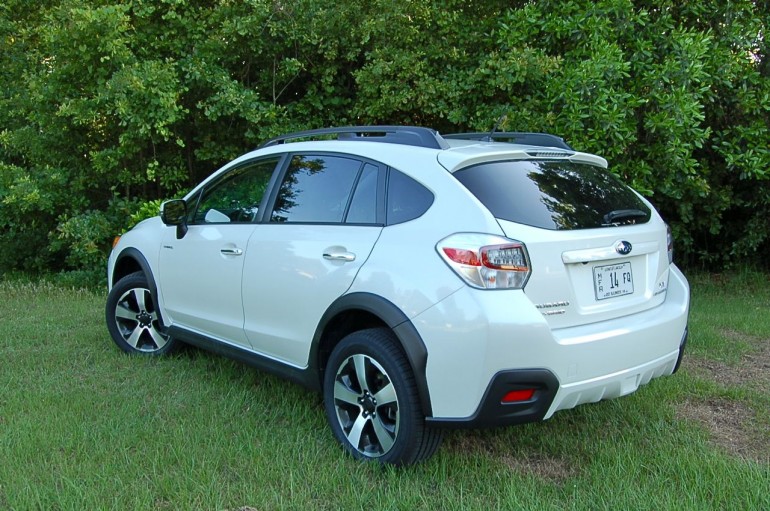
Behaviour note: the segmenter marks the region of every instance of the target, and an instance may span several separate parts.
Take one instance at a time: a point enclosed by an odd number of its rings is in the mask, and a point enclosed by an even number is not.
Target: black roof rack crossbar
[[[292,133],[273,138],[264,143],[259,147],[266,147],[285,143],[292,140],[317,138],[329,135],[337,135],[337,140],[379,142],[406,145],[437,149],[445,149],[449,146],[435,130],[423,127],[401,126],[348,126],[342,127],[316,129]]]
[[[496,132],[491,134],[488,132],[475,132],[473,133],[462,133],[443,135],[443,138],[448,139],[473,140],[486,141],[501,141],[525,145],[559,148],[574,151],[561,137],[545,133],[511,132]]]

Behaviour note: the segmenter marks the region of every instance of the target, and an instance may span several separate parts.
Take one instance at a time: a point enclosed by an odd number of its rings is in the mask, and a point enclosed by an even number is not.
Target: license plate
[[[631,264],[630,262],[623,262],[610,265],[597,266],[593,267],[593,271],[595,294],[597,300],[601,300],[631,294],[634,292]]]

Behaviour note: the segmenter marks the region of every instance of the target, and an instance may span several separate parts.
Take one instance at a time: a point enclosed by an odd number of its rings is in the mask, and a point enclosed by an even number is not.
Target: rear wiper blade
[[[615,210],[608,213],[603,217],[604,225],[615,225],[621,220],[628,219],[647,218],[650,213],[637,209],[622,209],[620,210]]]

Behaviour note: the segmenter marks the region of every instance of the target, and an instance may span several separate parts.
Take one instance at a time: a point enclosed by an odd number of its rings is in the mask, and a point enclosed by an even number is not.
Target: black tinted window
[[[346,223],[375,223],[377,219],[377,203],[378,167],[367,163],[363,169],[355,190],[346,219]]]
[[[433,194],[425,187],[413,179],[398,171],[391,168],[388,181],[387,204],[387,223],[390,225],[405,222],[419,217],[431,206],[434,198]]]
[[[508,161],[483,164],[458,171],[454,175],[462,183],[498,218],[537,227],[554,230],[593,228],[621,224],[649,222],[651,212],[641,199],[617,178],[606,170],[592,165],[560,161]]]
[[[193,217],[193,223],[248,223],[255,220],[261,202],[279,158],[271,158],[245,164],[228,172],[217,181],[205,189],[201,197],[200,202]]]
[[[271,218],[271,222],[335,223],[342,222],[352,190],[362,164],[360,161],[340,157],[298,155],[293,157],[279,190]]]

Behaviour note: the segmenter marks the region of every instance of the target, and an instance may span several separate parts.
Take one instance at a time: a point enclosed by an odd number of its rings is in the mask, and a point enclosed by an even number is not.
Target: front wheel
[[[107,326],[113,340],[119,348],[128,353],[138,353],[158,355],[167,353],[174,349],[178,343],[163,331],[158,310],[149,287],[147,279],[143,272],[136,272],[122,278],[113,286],[108,296],[106,307],[106,320]]]
[[[335,347],[328,362],[324,379],[324,402],[328,420],[335,436],[355,458],[397,465],[413,464],[429,457],[435,452],[441,442],[441,431],[426,426],[411,368],[396,342],[391,331],[383,328],[358,331],[347,336]]]

